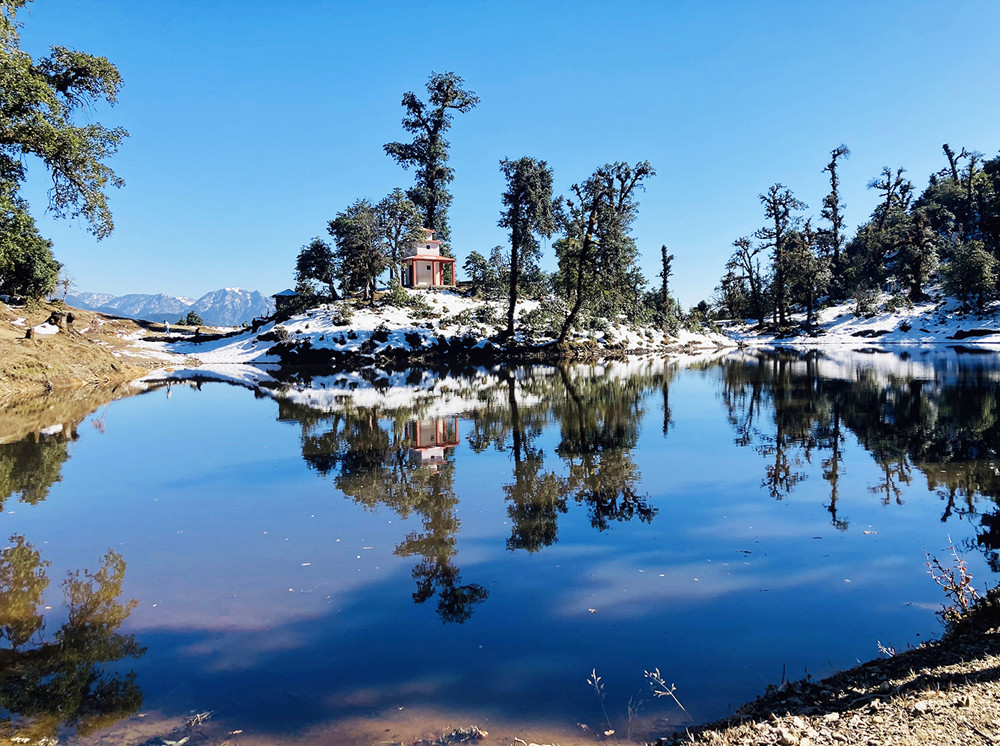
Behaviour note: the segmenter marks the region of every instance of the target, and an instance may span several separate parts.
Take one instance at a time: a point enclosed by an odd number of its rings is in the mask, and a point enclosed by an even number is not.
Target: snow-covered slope
[[[735,324],[727,332],[732,339],[744,345],[775,345],[819,347],[833,345],[860,347],[884,344],[919,345],[926,344],[959,344],[1000,345],[1000,305],[995,304],[983,313],[965,311],[959,301],[934,293],[929,300],[911,306],[892,309],[887,295],[880,299],[878,312],[870,316],[855,316],[853,302],[847,302],[827,308],[818,313],[814,332],[779,337],[770,332],[762,333],[749,324]],[[792,315],[793,323],[804,324],[804,314]]]
[[[277,345],[321,352],[330,356],[426,353],[456,343],[466,350],[500,351],[491,340],[504,326],[504,304],[480,301],[451,291],[407,291],[415,301],[412,307],[386,307],[350,309],[344,301],[323,305],[278,324],[270,323],[254,331],[208,342],[144,343],[164,345],[169,351],[197,358],[205,363],[266,363],[279,361],[273,348]],[[623,323],[609,324],[606,331],[581,332],[571,340],[582,349],[591,350],[596,356],[611,355],[629,350],[666,352],[697,347],[710,350],[733,344],[719,334],[697,334],[685,331],[675,338],[651,327],[635,328]],[[514,342],[522,347],[540,346],[554,339],[549,333],[519,331]],[[535,309],[538,303],[526,302],[517,307],[520,317]]]

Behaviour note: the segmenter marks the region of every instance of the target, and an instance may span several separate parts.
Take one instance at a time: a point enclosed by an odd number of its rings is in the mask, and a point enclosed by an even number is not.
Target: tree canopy
[[[36,61],[20,48],[18,13],[30,0],[0,0],[0,180],[18,185],[25,176],[23,156],[36,156],[44,163],[52,178],[49,207],[58,216],[71,218],[83,216],[95,236],[102,238],[110,234],[114,227],[106,193],[108,186],[121,187],[123,182],[106,163],[128,133],[123,128],[108,128],[96,122],[81,124],[74,119],[81,109],[90,113],[94,104],[102,99],[113,106],[122,85],[122,79],[116,67],[107,59],[59,46],[52,46],[49,55]]]
[[[446,212],[453,199],[446,186],[454,179],[453,169],[447,165],[449,143],[443,135],[451,126],[455,112],[466,113],[478,105],[479,99],[474,92],[463,89],[464,80],[453,72],[432,73],[426,85],[428,96],[426,103],[411,92],[404,93],[402,102],[405,112],[402,122],[403,128],[414,135],[411,142],[392,142],[384,145],[384,151],[404,168],[415,167],[416,184],[406,193],[423,215],[424,226],[436,231],[437,238],[447,244],[450,235]]]
[[[503,207],[498,226],[510,229],[511,254],[510,261],[509,301],[505,336],[513,336],[515,310],[518,294],[518,284],[520,273],[525,265],[535,265],[539,256],[539,246],[535,233],[549,238],[555,230],[552,196],[553,174],[545,161],[538,161],[529,157],[523,157],[515,161],[504,159],[499,163],[509,186],[502,197]]]

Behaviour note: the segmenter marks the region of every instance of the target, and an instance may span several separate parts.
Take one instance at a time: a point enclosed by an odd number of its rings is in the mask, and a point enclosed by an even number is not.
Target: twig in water
[[[647,679],[649,679],[654,696],[659,697],[670,696],[684,713],[691,718],[690,714],[676,696],[676,684],[667,685],[658,668],[651,671],[644,672]]]
[[[592,672],[591,676],[587,678],[587,683],[593,687],[599,699],[608,727],[605,735],[615,736],[615,731],[610,720],[605,704],[604,688],[601,677],[596,674],[596,667]],[[615,742],[618,743],[617,738],[615,738]]]

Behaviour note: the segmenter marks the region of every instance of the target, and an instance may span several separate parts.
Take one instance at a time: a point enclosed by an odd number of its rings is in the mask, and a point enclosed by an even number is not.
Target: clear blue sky
[[[675,254],[673,288],[686,306],[712,294],[735,238],[753,231],[764,221],[757,196],[775,181],[788,185],[815,215],[828,186],[822,170],[831,149],[844,142],[853,153],[840,172],[852,227],[869,214],[875,196],[864,187],[883,165],[904,166],[920,189],[931,171],[943,168],[942,142],[994,155],[1000,148],[1000,44],[1000,4],[994,0],[851,2],[440,2],[280,2],[257,0],[36,0],[21,14],[23,47],[38,57],[52,43],[106,56],[120,68],[126,82],[117,107],[96,107],[91,118],[131,131],[113,165],[127,185],[110,196],[117,226],[114,235],[97,243],[81,223],[42,216],[48,182],[40,163],[30,161],[27,195],[43,231],[81,290],[199,295],[222,286],[239,286],[271,293],[291,285],[295,255],[338,212],[359,196],[378,200],[396,186],[409,187],[413,178],[382,153],[383,143],[407,138],[400,125],[402,93],[422,91],[430,72],[456,71],[482,99],[475,111],[457,117],[449,136],[453,168],[452,242],[460,264],[471,249],[485,253],[507,238],[497,224],[503,185],[498,160],[528,155],[549,161],[560,193],[604,162],[649,160],[658,171],[643,195],[635,229],[647,277],[654,281],[662,242]]]

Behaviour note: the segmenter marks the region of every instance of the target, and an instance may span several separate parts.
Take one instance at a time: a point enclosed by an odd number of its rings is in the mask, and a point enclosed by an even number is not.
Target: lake
[[[819,677],[938,635],[943,594],[928,573],[926,552],[951,565],[953,544],[983,589],[1000,571],[999,357],[973,349],[912,350],[902,355],[880,351],[733,353],[683,364],[653,359],[590,365],[376,373],[204,369],[153,382],[143,394],[108,401],[77,396],[7,412],[0,436],[0,484],[6,549],[0,558],[0,694],[4,714],[24,736],[130,743],[185,733],[220,743],[386,743],[436,737],[470,724],[491,732],[490,741],[592,742],[605,730],[621,741],[662,735],[686,724],[720,717],[783,678]],[[656,669],[677,697],[655,696],[646,672]],[[185,730],[189,717],[211,711],[210,717]]]

